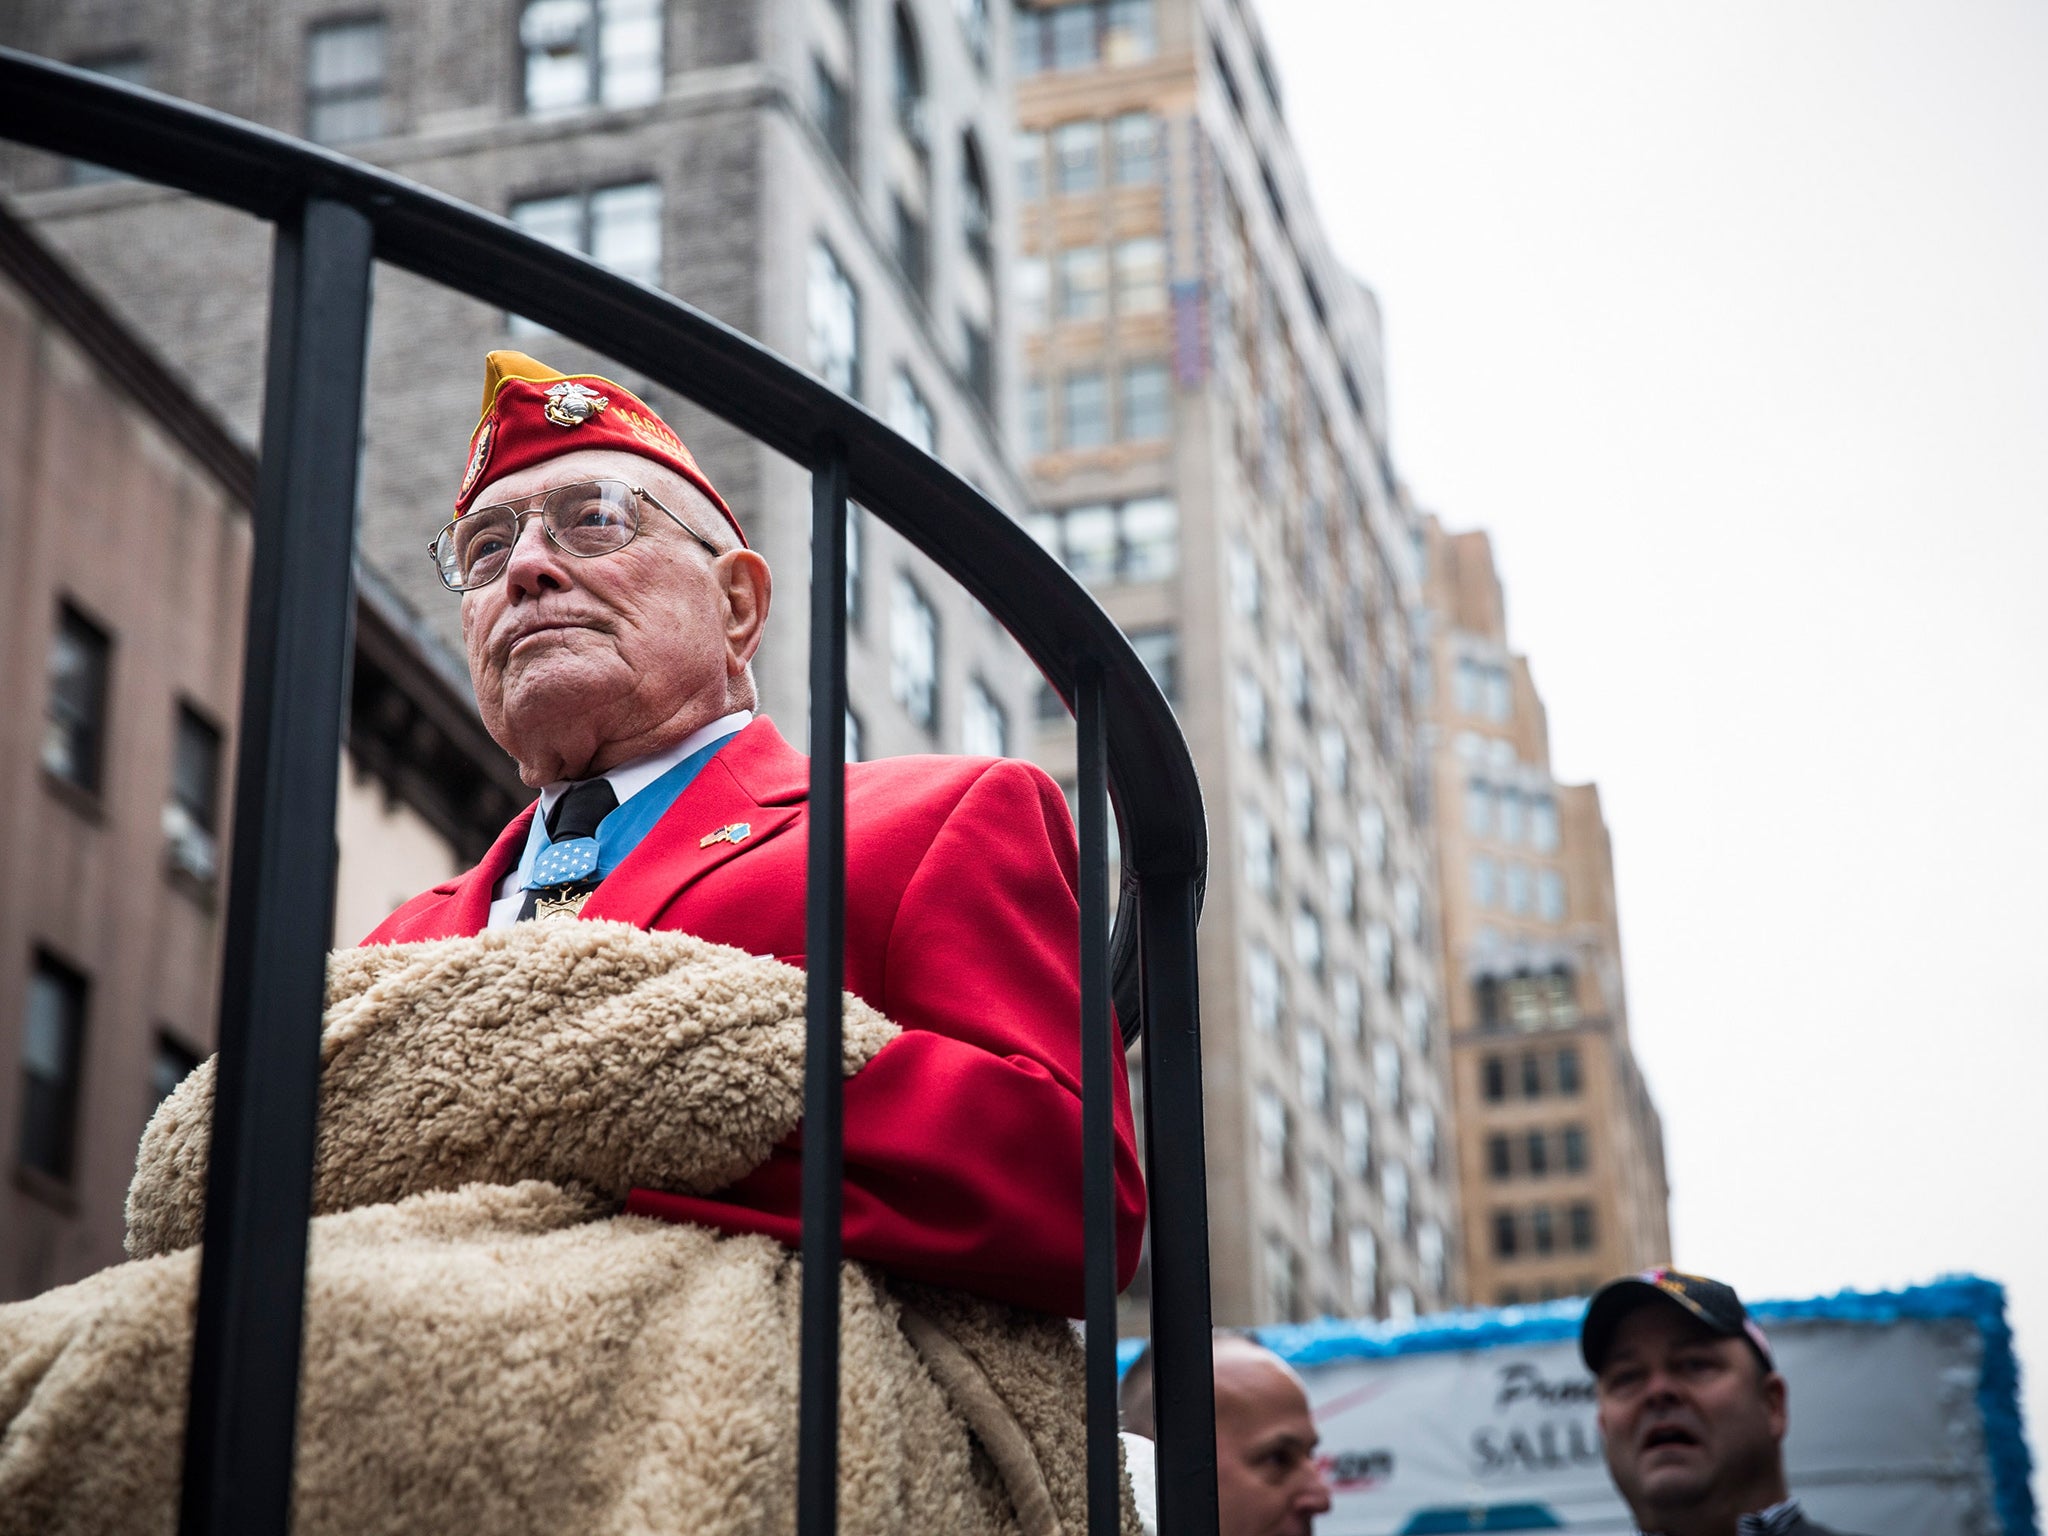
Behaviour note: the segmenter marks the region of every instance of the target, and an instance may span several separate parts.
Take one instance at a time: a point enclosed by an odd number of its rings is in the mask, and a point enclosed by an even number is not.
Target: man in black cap
[[[1776,1369],[1769,1343],[1731,1286],[1665,1268],[1613,1281],[1600,1289],[1590,1301],[1580,1334],[1581,1354],[1597,1381],[1597,1413],[1610,1472],[1640,1531],[1661,1536],[1832,1536],[1806,1517],[1787,1487],[1781,1447],[1788,1421],[1786,1383]]]

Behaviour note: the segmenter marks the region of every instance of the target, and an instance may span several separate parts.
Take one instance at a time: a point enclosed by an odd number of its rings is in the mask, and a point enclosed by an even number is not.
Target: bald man
[[[1314,1454],[1319,1441],[1301,1377],[1278,1356],[1246,1335],[1218,1329],[1213,1357],[1218,1473],[1219,1536],[1309,1536],[1315,1517],[1330,1510],[1331,1495]],[[1125,1430],[1149,1440],[1156,1436],[1150,1347],[1129,1368],[1119,1392]]]

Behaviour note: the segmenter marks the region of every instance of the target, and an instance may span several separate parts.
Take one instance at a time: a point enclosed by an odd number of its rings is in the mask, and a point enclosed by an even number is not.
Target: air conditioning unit
[[[218,843],[214,834],[200,826],[184,806],[172,800],[164,806],[162,826],[166,841],[166,857],[169,867],[203,884],[211,884],[217,875]]]

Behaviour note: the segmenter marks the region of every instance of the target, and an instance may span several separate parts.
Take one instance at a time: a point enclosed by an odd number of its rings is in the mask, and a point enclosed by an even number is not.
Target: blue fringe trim
[[[2030,1480],[2032,1465],[2018,1399],[2019,1368],[2005,1314],[2005,1289],[1997,1282],[1970,1275],[1955,1275],[1896,1291],[1849,1291],[1808,1299],[1757,1302],[1747,1308],[1767,1330],[1774,1321],[1815,1319],[1876,1324],[1913,1320],[1965,1320],[1975,1325],[1981,1341],[1982,1362],[1977,1394],[1996,1510],[2004,1536],[2041,1536]],[[1586,1301],[1581,1298],[1513,1307],[1452,1311],[1398,1324],[1330,1319],[1299,1325],[1279,1325],[1250,1330],[1262,1343],[1299,1368],[1352,1359],[1383,1359],[1422,1354],[1576,1340]],[[1118,1366],[1120,1376],[1145,1347],[1142,1338],[1119,1341]]]

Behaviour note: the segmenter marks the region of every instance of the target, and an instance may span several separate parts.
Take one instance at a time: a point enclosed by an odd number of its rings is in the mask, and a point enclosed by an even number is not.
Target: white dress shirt
[[[601,776],[609,781],[621,806],[676,765],[712,743],[736,733],[753,720],[753,711],[740,709],[706,725],[669,749],[623,764]],[[486,928],[504,928],[516,922],[526,894],[518,887],[519,871],[538,855],[545,837],[545,818],[574,781],[558,781],[543,788],[522,856],[497,884]]]

